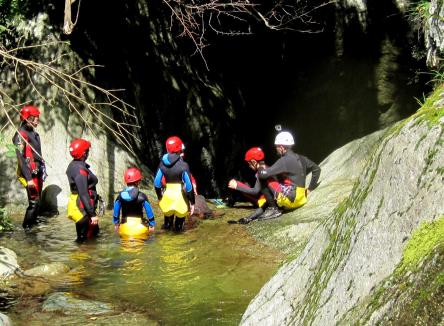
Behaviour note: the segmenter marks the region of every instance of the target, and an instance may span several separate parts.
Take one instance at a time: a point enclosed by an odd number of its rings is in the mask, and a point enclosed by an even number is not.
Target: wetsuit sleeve
[[[184,171],[182,174],[182,180],[185,185],[185,189],[187,197],[190,203],[193,205],[195,204],[195,197],[189,171]]]
[[[26,159],[22,153],[24,152],[26,144],[24,140],[20,136],[18,132],[16,132],[13,138],[13,144],[17,147],[16,150],[16,154],[18,161],[19,168],[23,177],[28,181],[32,180],[32,175],[30,170],[26,162]],[[26,140],[26,135],[22,135],[23,136]]]
[[[113,224],[119,224],[120,222],[120,215],[121,207],[120,194],[116,199],[114,203],[113,218]]]
[[[155,226],[154,214],[150,205],[149,201],[147,200],[146,199],[143,203],[143,206],[145,210],[146,215],[147,215],[149,223],[149,226]]]
[[[307,157],[300,155],[300,157],[303,163],[306,168],[306,174],[310,173],[311,171],[312,175],[310,184],[308,188],[311,191],[315,189],[318,185],[318,181],[320,176],[321,170],[319,166],[307,158]]]
[[[163,173],[161,169],[159,168],[158,167],[154,181],[154,185],[156,193],[158,200],[161,200],[162,198],[162,183]]]
[[[81,169],[80,169],[78,174],[76,175],[74,179],[78,192],[81,201],[88,216],[91,217],[96,216],[94,209],[90,202],[90,196],[88,191],[87,180],[88,180],[87,173],[81,172],[85,170]]]
[[[264,169],[260,169],[258,172],[258,178],[261,179],[268,179],[269,177],[276,176],[283,173],[287,172],[286,170],[286,166],[284,161],[283,158],[279,158],[271,167]]]
[[[260,193],[261,187],[260,179],[256,178],[255,186],[252,188],[242,183],[237,183],[237,185],[236,190],[237,190],[243,193],[253,195],[257,195]]]

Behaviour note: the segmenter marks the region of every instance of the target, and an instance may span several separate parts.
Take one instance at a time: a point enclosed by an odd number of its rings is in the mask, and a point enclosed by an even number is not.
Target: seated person
[[[264,211],[266,200],[265,194],[263,193],[263,188],[269,189],[270,192],[266,192],[266,196],[270,193],[275,193],[279,191],[280,185],[275,178],[269,178],[263,181],[259,179],[256,172],[256,179],[255,185],[252,188],[245,184],[234,179],[231,179],[228,184],[229,188],[240,192],[250,198],[254,198],[259,207],[254,212],[248,216],[240,219],[238,223],[245,224],[261,216]],[[246,152],[245,156],[245,160],[253,171],[257,172],[259,169],[263,169],[267,167],[264,161],[265,155],[261,148],[257,147],[253,147]],[[235,221],[229,221],[229,223],[236,223]],[[269,199],[273,202],[273,197]]]
[[[306,157],[295,153],[292,149],[295,143],[292,134],[286,131],[282,131],[275,137],[275,145],[277,153],[281,156],[271,167],[266,168],[258,167],[258,180],[267,180],[270,178],[277,178],[280,184],[279,191],[273,193],[266,187],[262,187],[261,191],[266,197],[268,206],[264,213],[260,216],[260,219],[269,219],[278,217],[282,214],[278,207],[286,209],[294,209],[303,206],[307,201],[308,194],[317,187],[321,171],[320,167]],[[312,174],[311,182],[307,189],[305,188],[306,176],[311,172]]]

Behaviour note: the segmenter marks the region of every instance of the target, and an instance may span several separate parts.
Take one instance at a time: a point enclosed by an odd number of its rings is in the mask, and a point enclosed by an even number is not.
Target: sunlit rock
[[[17,256],[15,252],[9,249],[4,247],[0,247],[0,278],[3,279],[15,274],[15,272],[19,270],[19,266],[17,262]]]

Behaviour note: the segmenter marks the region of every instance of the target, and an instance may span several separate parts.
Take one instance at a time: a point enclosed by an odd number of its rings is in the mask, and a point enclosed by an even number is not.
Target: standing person
[[[266,188],[274,194],[280,191],[280,183],[273,177],[263,180],[259,179],[257,171],[260,169],[265,169],[267,166],[264,161],[265,157],[263,150],[259,147],[253,147],[248,150],[245,155],[245,160],[251,169],[256,172],[256,181],[254,187],[252,188],[245,184],[232,178],[228,184],[229,188],[240,192],[248,198],[253,198],[257,203],[259,207],[251,214],[246,217],[239,219],[237,223],[246,224],[262,215],[267,204],[264,196],[261,191]],[[230,220],[229,223],[235,223],[237,222]]]
[[[167,139],[166,144],[167,154],[163,155],[154,180],[154,184],[160,207],[164,215],[164,223],[161,229],[172,229],[174,220],[174,230],[178,232],[182,230],[185,219],[185,217],[193,214],[194,210],[195,197],[191,180],[191,173],[188,165],[183,159],[182,155],[185,148],[180,138],[176,136],[172,136]],[[164,177],[165,185],[161,184]]]
[[[268,189],[264,188],[263,191],[266,197],[269,206],[260,217],[260,219],[269,219],[278,217],[282,214],[278,207],[292,209],[300,207],[306,203],[308,194],[317,187],[321,171],[320,167],[306,157],[295,153],[292,149],[295,143],[292,134],[286,131],[280,131],[275,138],[275,146],[277,153],[281,156],[271,167],[259,169],[258,174],[259,179],[264,180],[272,177],[276,177],[280,183],[281,189],[278,193],[273,195]],[[306,176],[311,172],[312,174],[311,182],[307,189],[305,188]]]
[[[68,204],[68,217],[74,221],[76,226],[77,237],[76,241],[81,243],[95,236],[99,233],[98,218],[96,215],[97,196],[96,187],[98,179],[90,169],[90,166],[86,163],[91,145],[90,142],[84,139],[76,139],[70,143],[69,149],[70,154],[73,158],[66,171],[70,187],[71,193]]]
[[[17,132],[13,135],[13,143],[16,147],[16,153],[18,161],[17,175],[19,180],[26,189],[27,192],[28,204],[23,222],[23,228],[28,228],[37,223],[37,218],[39,211],[39,206],[43,184],[46,174],[45,164],[42,156],[40,136],[34,129],[38,126],[40,113],[38,108],[34,106],[24,106],[20,112],[20,118],[21,122]]]
[[[142,179],[142,175],[140,170],[136,168],[128,168],[124,174],[124,180],[127,186],[122,192],[120,192],[114,203],[113,222],[115,229],[121,237],[137,238],[144,239],[148,236],[149,232],[154,232],[155,223],[154,214],[150,205],[147,195],[139,190],[138,186]],[[146,218],[143,217],[143,209],[145,210]],[[122,212],[122,217],[120,218],[121,210]]]

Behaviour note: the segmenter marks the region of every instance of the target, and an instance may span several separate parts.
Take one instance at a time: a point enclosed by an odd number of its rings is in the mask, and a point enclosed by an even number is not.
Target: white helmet
[[[283,132],[278,133],[275,139],[275,145],[282,145],[291,146],[295,144],[294,139],[291,133],[286,131],[281,131]]]

